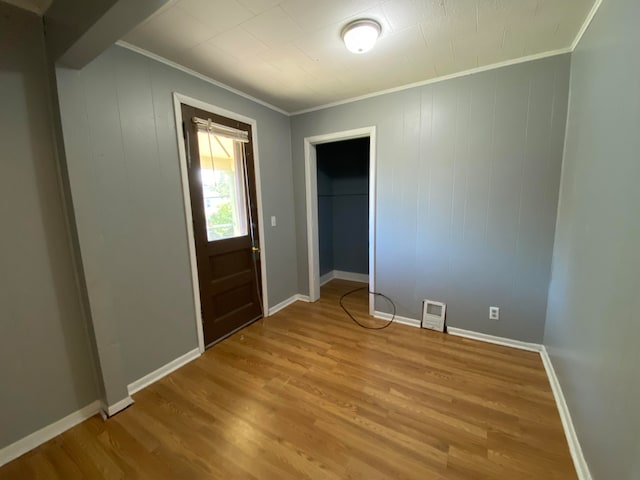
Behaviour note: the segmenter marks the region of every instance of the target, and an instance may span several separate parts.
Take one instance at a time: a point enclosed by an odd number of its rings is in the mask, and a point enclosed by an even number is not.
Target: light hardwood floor
[[[265,320],[256,323],[208,350],[203,356],[135,395],[135,405],[105,422],[96,416],[1,468],[0,479],[105,479],[134,478],[157,479],[346,479],[576,479],[575,473],[555,403],[539,355],[395,324],[382,331],[367,331],[353,324],[338,306],[339,295],[359,284],[334,279],[322,289],[322,299],[313,305],[299,302]],[[366,320],[366,293],[348,302]]]

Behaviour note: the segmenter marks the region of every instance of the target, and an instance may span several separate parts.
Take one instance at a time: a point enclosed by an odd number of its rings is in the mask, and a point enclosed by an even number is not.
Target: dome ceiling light
[[[376,42],[381,32],[381,27],[379,23],[374,20],[368,19],[360,19],[352,22],[346,25],[342,32],[342,37],[347,49],[351,52],[357,54],[362,54],[372,49]]]

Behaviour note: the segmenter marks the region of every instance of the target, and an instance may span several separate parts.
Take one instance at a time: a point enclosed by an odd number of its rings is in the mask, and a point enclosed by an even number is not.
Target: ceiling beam
[[[89,2],[85,0],[55,0],[44,15],[45,33],[49,53],[55,62],[74,69],[81,69],[127,33],[169,1],[170,0],[96,0]]]

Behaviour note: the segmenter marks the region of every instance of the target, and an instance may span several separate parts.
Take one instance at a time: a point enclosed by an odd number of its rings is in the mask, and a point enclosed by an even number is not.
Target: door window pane
[[[198,131],[198,139],[203,195],[208,241],[212,241],[248,235],[247,224],[243,143],[202,130]]]

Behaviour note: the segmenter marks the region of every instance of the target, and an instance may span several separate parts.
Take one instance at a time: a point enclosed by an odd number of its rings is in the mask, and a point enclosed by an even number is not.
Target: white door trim
[[[252,139],[254,151],[254,165],[256,185],[258,218],[258,229],[260,240],[261,256],[260,254],[262,290],[263,316],[268,316],[267,274],[266,267],[266,252],[264,228],[259,155],[257,128],[256,120],[211,104],[174,92],[173,96],[180,169],[181,175],[189,253],[192,278],[193,296],[195,311],[195,318],[199,349],[202,354],[205,350],[203,327],[201,312],[200,294],[193,227],[193,220],[190,199],[186,155],[183,141],[181,104],[185,104],[251,125],[252,129]]]
[[[309,281],[309,297],[312,302],[317,301],[320,297],[319,252],[318,225],[317,187],[317,166],[316,145],[325,143],[366,137],[370,137],[369,166],[369,288],[371,292],[375,291],[375,220],[376,198],[376,126],[360,128],[320,135],[305,137],[304,142],[306,193],[307,233]],[[371,316],[374,311],[374,296],[369,294],[369,309]]]

